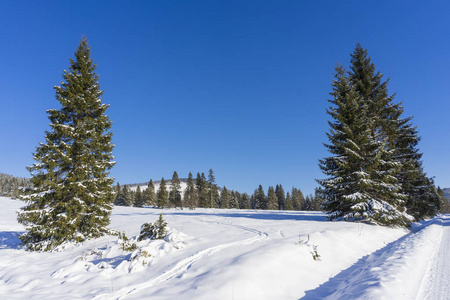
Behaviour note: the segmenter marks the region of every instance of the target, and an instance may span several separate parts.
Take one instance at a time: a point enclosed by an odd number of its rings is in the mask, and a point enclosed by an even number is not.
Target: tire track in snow
[[[169,270],[153,279],[140,284],[125,287],[113,293],[97,295],[93,300],[110,299],[122,299],[130,295],[151,287],[164,283],[184,273],[196,262],[203,258],[230,247],[248,245],[259,242],[269,237],[269,234],[259,230],[244,226],[231,223],[224,223],[212,221],[208,221],[197,218],[198,221],[204,222],[212,224],[225,225],[234,227],[257,234],[257,236],[243,240],[214,246],[198,252],[191,256],[178,262],[176,265]]]

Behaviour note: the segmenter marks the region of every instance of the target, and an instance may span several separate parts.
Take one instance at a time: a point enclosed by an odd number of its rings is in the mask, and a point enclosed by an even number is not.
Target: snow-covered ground
[[[181,299],[297,299],[449,299],[450,265],[450,216],[442,216],[414,226],[412,231],[348,222],[328,222],[323,213],[303,212],[203,209],[189,210],[161,210],[149,208],[116,207],[113,212],[110,227],[132,238],[137,236],[143,223],[156,221],[161,211],[171,230],[165,240],[137,242],[139,249],[127,251],[122,250],[123,243],[114,236],[103,237],[77,246],[69,246],[64,252],[40,253],[27,252],[21,249],[17,235],[25,230],[16,220],[16,211],[24,204],[20,201],[0,196],[0,299]]]

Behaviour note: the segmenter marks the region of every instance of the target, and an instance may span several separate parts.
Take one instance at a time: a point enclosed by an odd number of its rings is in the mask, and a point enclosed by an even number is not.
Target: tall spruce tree
[[[258,189],[255,190],[254,195],[254,208],[256,209],[260,209],[265,210],[268,208],[268,204],[267,199],[265,195],[264,189],[263,189],[262,185],[259,185]]]
[[[87,40],[83,37],[75,53],[75,60],[70,59],[69,71],[64,71],[61,86],[55,86],[56,98],[60,105],[60,109],[51,109],[47,111],[51,129],[45,133],[45,142],[37,146],[34,159],[38,162],[27,168],[31,173],[35,189],[33,193],[24,198],[26,205],[18,215],[18,220],[28,231],[19,238],[31,250],[50,250],[66,241],[80,242],[86,239],[98,237],[108,232],[106,227],[109,223],[115,192],[112,186],[114,179],[109,176],[109,170],[114,166],[112,151],[114,146],[111,142],[112,134],[110,130],[112,123],[105,113],[109,105],[102,103],[102,93],[98,81],[98,76],[95,72],[96,66],[90,56],[90,49]]]
[[[198,198],[199,205],[200,207],[207,208],[209,207],[208,196],[208,192],[206,178],[204,173],[200,174],[201,173],[197,173],[196,182],[196,187],[199,199]]]
[[[299,210],[307,210],[305,206],[306,201],[305,200],[304,196],[300,189],[293,187],[291,193],[291,197],[292,201],[293,209],[298,211]]]
[[[285,204],[285,210],[294,210],[292,199],[289,192],[287,192]]]
[[[169,199],[171,203],[172,203],[174,207],[182,207],[181,186],[180,181],[178,175],[176,171],[174,171],[171,182],[170,188]]]
[[[215,178],[214,173],[212,169],[209,170],[208,181],[208,195],[209,207],[212,208],[218,208],[219,206],[219,199],[220,197],[218,187],[215,183]]]
[[[274,190],[273,186],[269,186],[267,198],[268,200],[268,209],[271,210],[277,210],[279,209],[278,200],[276,196],[275,190]]]
[[[134,196],[132,191],[128,185],[124,185],[122,191],[123,197],[125,201],[125,206],[132,206],[134,202]]]
[[[242,197],[239,197],[239,208],[242,209],[249,209],[251,208],[251,204],[250,197],[247,193],[245,193],[240,196]]]
[[[114,205],[124,206],[125,205],[125,201],[124,201],[122,193],[122,189],[119,183],[119,181],[116,186],[116,194],[114,202]]]
[[[186,189],[184,193],[184,204],[190,209],[194,209],[197,207],[198,203],[198,194],[194,184],[193,176],[191,172],[190,171],[188,177],[187,181],[187,185]]]
[[[231,209],[239,209],[239,198],[238,193],[233,190],[232,190],[230,194],[230,198],[229,207]]]
[[[167,190],[166,185],[164,178],[161,179],[161,180],[159,189],[157,193],[157,204],[158,208],[162,208],[161,209],[167,206],[169,194]]]
[[[136,189],[135,197],[133,206],[138,207],[142,207],[144,204],[143,194],[142,193],[139,184]]]
[[[320,160],[320,168],[329,178],[317,181],[323,186],[322,193],[324,200],[323,205],[330,219],[363,219],[386,225],[390,224],[407,225],[412,219],[405,211],[404,204],[405,196],[400,191],[400,185],[396,176],[401,166],[393,157],[394,151],[389,145],[387,129],[393,123],[389,121],[392,114],[392,102],[393,96],[388,96],[387,87],[387,81],[381,82],[382,75],[375,71],[375,67],[368,56],[366,51],[358,44],[351,56],[351,72],[346,72],[343,67],[337,67],[331,95],[333,99],[328,101],[333,104],[327,112],[333,118],[333,122],[329,122],[330,131],[327,135],[330,143],[325,145],[333,156]]]
[[[275,193],[278,201],[279,210],[284,210],[285,208],[285,203],[286,199],[285,192],[281,184],[280,185],[276,185]]]
[[[224,186],[224,187],[220,195],[220,208],[231,208],[229,207],[230,201],[230,194],[228,189]]]

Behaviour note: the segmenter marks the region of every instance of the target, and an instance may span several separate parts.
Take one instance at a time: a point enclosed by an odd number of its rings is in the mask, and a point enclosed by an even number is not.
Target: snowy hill
[[[324,214],[316,212],[234,210],[208,209],[184,210],[161,210],[148,208],[114,207],[110,228],[123,232],[133,239],[139,234],[140,226],[145,222],[154,222],[162,211],[171,230],[165,240],[136,242],[140,248],[136,250],[123,250],[123,243],[114,236],[107,236],[78,245],[68,245],[64,252],[41,253],[27,252],[22,249],[16,236],[25,230],[16,220],[16,212],[24,203],[5,197],[0,198],[0,299],[178,299],[181,294],[183,299],[390,299],[448,299],[450,261],[448,249],[450,245],[450,216],[444,216],[413,226],[413,230],[395,229],[361,223],[327,221]]]

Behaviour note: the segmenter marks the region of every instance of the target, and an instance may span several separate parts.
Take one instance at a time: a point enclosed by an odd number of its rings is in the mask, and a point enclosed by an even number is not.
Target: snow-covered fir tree
[[[229,208],[232,209],[239,209],[239,202],[238,197],[235,191],[233,189],[230,194]]]
[[[330,131],[327,135],[330,143],[325,145],[332,156],[320,160],[320,167],[328,179],[318,180],[322,187],[323,205],[330,219],[367,220],[382,224],[389,224],[408,225],[412,218],[405,211],[405,202],[406,196],[400,192],[400,185],[396,177],[401,166],[393,157],[394,150],[389,147],[388,136],[386,130],[392,106],[392,96],[388,96],[387,87],[387,82],[381,82],[382,75],[375,71],[375,67],[368,56],[366,51],[358,44],[351,56],[351,72],[346,72],[343,67],[337,67],[331,95],[333,99],[328,101],[333,105],[327,111],[334,121],[329,122]]]
[[[34,154],[36,163],[28,168],[32,175],[31,179],[35,188],[30,195],[22,197],[26,204],[18,214],[18,220],[28,230],[20,236],[21,241],[30,249],[48,251],[67,241],[81,242],[89,238],[96,238],[108,232],[106,227],[109,223],[115,192],[112,186],[114,179],[109,176],[109,170],[113,167],[111,122],[105,113],[109,105],[104,104],[101,97],[103,93],[99,88],[98,76],[95,72],[96,66],[90,56],[90,50],[86,38],[82,38],[75,54],[75,60],[70,59],[69,71],[64,70],[61,86],[55,86],[56,98],[60,105],[60,109],[51,109],[47,111],[51,129],[45,133],[45,142],[38,145]]]

